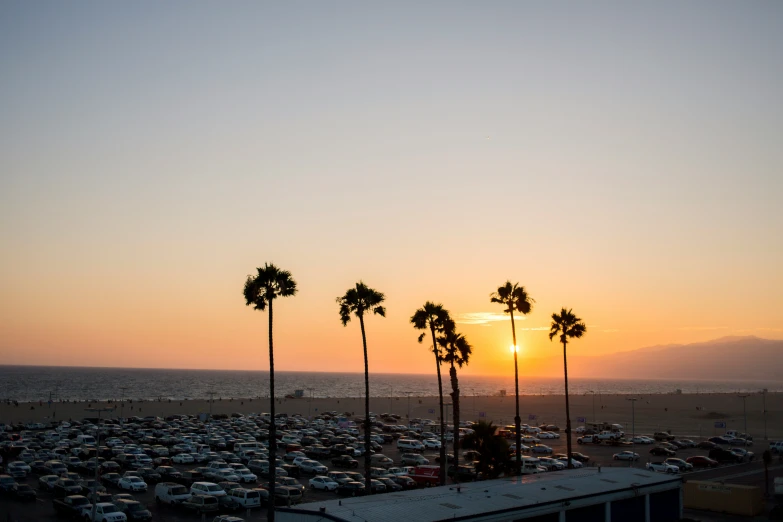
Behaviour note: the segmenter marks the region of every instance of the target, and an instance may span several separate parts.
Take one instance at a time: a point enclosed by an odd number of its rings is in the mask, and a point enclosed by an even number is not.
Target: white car
[[[231,464],[230,469],[239,477],[239,481],[245,483],[251,483],[257,481],[257,476],[254,474],[242,464]]]
[[[673,474],[679,474],[680,470],[678,466],[674,465],[667,464],[663,462],[652,463],[651,461],[646,464],[646,468],[651,471],[662,473]]]
[[[562,470],[566,468],[565,462],[555,459],[548,457],[541,457],[539,460],[539,466],[546,468],[549,471],[557,471]]]
[[[297,465],[302,473],[312,473],[317,475],[321,475],[325,474],[329,471],[327,467],[320,463],[316,461],[312,460],[303,460]]]
[[[527,444],[537,444],[541,441],[540,440],[539,438],[528,435],[521,437],[521,442]]]
[[[218,485],[214,483],[208,482],[196,482],[192,484],[190,491],[191,495],[207,495],[217,497],[225,496],[226,492]]]
[[[142,478],[135,476],[125,476],[120,479],[118,483],[119,488],[124,490],[146,492],[148,487]]]
[[[586,429],[584,426],[580,426],[576,428],[575,432],[579,434],[583,433],[587,430]]]
[[[180,453],[171,458],[173,463],[180,464],[190,464],[195,462],[193,456],[187,453]]]
[[[230,482],[239,482],[240,478],[238,474],[232,469],[228,468],[223,468],[214,471],[212,475],[214,480],[221,482],[225,481]]]
[[[613,455],[613,459],[616,460],[631,461],[635,461],[639,459],[639,454],[631,451],[623,451]]]
[[[328,477],[322,476],[317,476],[309,479],[309,486],[313,489],[318,489],[328,491],[335,491],[339,484]]]
[[[561,437],[557,434],[553,432],[541,432],[538,436],[539,439],[555,439]]]
[[[636,436],[631,439],[631,442],[635,444],[652,444],[655,440],[645,436]]]
[[[582,468],[583,464],[575,459],[572,458],[571,461],[573,468]],[[560,457],[556,460],[559,460],[565,464],[567,465],[568,461],[566,457]]]
[[[426,439],[422,441],[426,449],[439,449],[441,448],[441,444],[439,440],[435,439]]]
[[[532,454],[552,454],[553,452],[552,448],[548,446],[541,444],[537,444],[533,446],[532,446],[530,450]]]

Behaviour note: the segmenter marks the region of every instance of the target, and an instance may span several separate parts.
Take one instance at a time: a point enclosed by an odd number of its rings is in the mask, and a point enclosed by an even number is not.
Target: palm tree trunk
[[[515,330],[515,325],[513,313],[513,305],[509,304],[509,309],[512,327],[512,337],[514,350],[513,352],[514,358],[515,380],[515,455],[517,474],[521,474],[521,419],[519,409],[519,397],[518,374],[518,369],[517,344]]]
[[[371,492],[371,452],[370,411],[369,388],[369,378],[368,355],[365,328],[363,320],[363,315],[359,314],[360,323],[363,343],[365,375],[365,420],[364,424],[365,456],[364,462],[365,472],[365,485],[367,493]]]
[[[274,502],[275,498],[276,462],[276,435],[275,412],[274,362],[273,347],[273,300],[269,299],[269,348],[270,370],[270,408],[271,422],[269,432],[269,500],[267,508],[267,521],[274,522],[275,516]]]
[[[567,364],[567,354],[566,350],[567,342],[563,341],[564,349],[564,366],[565,388],[566,416],[566,429],[567,455],[568,459],[567,466],[569,469],[573,469],[572,456],[571,425],[568,387]]]
[[[440,359],[438,352],[434,325],[430,324],[433,346],[433,350],[435,355],[436,361],[439,397],[440,419],[440,439],[441,443],[440,454],[440,485],[445,485],[446,481],[446,456],[445,425],[442,381],[440,367]]]
[[[454,449],[454,462],[455,470],[454,481],[459,482],[459,426],[459,392],[457,372],[453,362],[452,361],[450,369],[450,375],[452,390],[452,397],[454,421],[454,441],[453,445]]]

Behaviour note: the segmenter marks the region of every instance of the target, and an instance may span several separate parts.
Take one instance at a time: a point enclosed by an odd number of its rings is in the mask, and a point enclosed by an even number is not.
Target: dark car
[[[237,512],[242,510],[243,508],[241,504],[230,496],[226,495],[218,497],[219,511]]]
[[[143,467],[138,470],[141,477],[146,483],[151,484],[156,484],[162,480],[162,475],[153,469],[148,467]]]
[[[106,473],[102,475],[100,479],[102,483],[107,486],[119,487],[119,481],[122,477],[117,473]]]
[[[120,511],[124,513],[129,521],[148,521],[152,520],[152,514],[144,505],[139,502],[134,500],[121,499],[115,501],[114,504]]]
[[[408,476],[402,475],[391,478],[392,480],[402,487],[403,490],[417,489],[417,483],[413,479]]]
[[[205,481],[203,473],[193,470],[182,472],[180,477],[175,481],[184,485],[189,486],[196,482]]]
[[[676,452],[660,446],[651,449],[649,453],[654,456],[661,456],[672,457],[676,455]]]
[[[81,485],[74,480],[64,478],[60,478],[54,485],[53,491],[56,498],[61,498],[66,496],[75,495],[79,495],[81,492]]]
[[[288,464],[284,464],[280,467],[287,472],[287,476],[295,478],[299,478],[301,475],[301,471],[299,467],[295,465]]]
[[[106,492],[106,488],[94,479],[87,479],[81,482],[81,494],[89,498],[93,498],[90,496],[96,491]]]
[[[701,441],[703,442],[699,442],[696,446],[697,448],[702,449],[709,450],[717,448],[719,446],[715,443],[710,441]]]
[[[160,475],[160,480],[178,482],[182,479],[182,474],[174,468],[170,466],[160,466],[154,470]]]
[[[447,473],[449,477],[454,478],[456,477],[458,481],[467,482],[471,481],[475,481],[479,479],[479,474],[475,468],[471,466],[464,465],[460,465],[458,470],[455,470],[454,466],[449,466]]]
[[[590,457],[581,453],[577,452],[572,452],[572,458],[577,461],[583,463],[587,463],[590,459]]]
[[[705,456],[694,456],[686,458],[686,462],[695,467],[700,467],[709,468],[718,466],[719,464],[717,461]]]
[[[0,492],[6,493],[10,493],[17,484],[14,478],[8,475],[4,474],[0,476]]]
[[[16,484],[11,491],[11,494],[16,498],[23,501],[35,501],[37,497],[36,492],[29,485],[25,484]]]
[[[359,482],[354,481],[339,485],[336,490],[338,495],[347,496],[361,496],[366,494],[365,485]]]
[[[708,441],[713,443],[717,445],[727,445],[731,442],[729,440],[723,437],[719,436],[715,436],[708,439]]]
[[[734,453],[728,450],[721,448],[715,448],[709,452],[709,458],[714,460],[720,463],[734,463],[741,462],[742,458]]]
[[[390,478],[386,477],[381,477],[377,479],[377,480],[384,484],[387,492],[391,492],[402,491],[403,487]]]

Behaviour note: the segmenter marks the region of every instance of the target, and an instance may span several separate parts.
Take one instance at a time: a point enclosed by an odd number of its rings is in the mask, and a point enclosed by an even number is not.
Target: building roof
[[[456,485],[420,489],[409,491],[300,504],[295,511],[307,511],[324,514],[328,519],[355,522],[370,521],[374,522],[427,521],[454,520],[478,517],[494,512],[516,511],[588,497],[607,496],[603,501],[611,500],[611,494],[631,490],[642,490],[651,487],[669,484],[673,487],[679,487],[682,481],[680,477],[631,468],[602,468],[590,468],[561,471],[461,484],[459,490]]]

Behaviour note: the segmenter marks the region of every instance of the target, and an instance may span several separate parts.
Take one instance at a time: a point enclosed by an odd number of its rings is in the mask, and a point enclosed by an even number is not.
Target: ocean
[[[152,399],[206,399],[211,391],[217,398],[268,397],[268,371],[252,371],[98,368],[23,366],[0,366],[0,398],[20,401],[61,400]],[[756,392],[765,388],[772,392],[783,391],[782,381],[636,380],[610,379],[569,379],[570,394],[583,394],[591,391],[597,394],[668,394],[680,389],[682,393],[721,393]],[[305,390],[305,395],[316,397],[360,397],[364,392],[364,377],[362,373],[332,373],[279,371],[275,374],[277,396],[292,394],[297,390]],[[370,395],[374,397],[437,396],[437,377],[433,374],[374,374],[370,374]],[[492,396],[503,393],[514,395],[514,376],[480,376],[460,375],[460,388],[463,396]],[[563,379],[520,377],[520,395],[562,394],[564,390]],[[451,390],[446,371],[443,378],[444,394]]]

